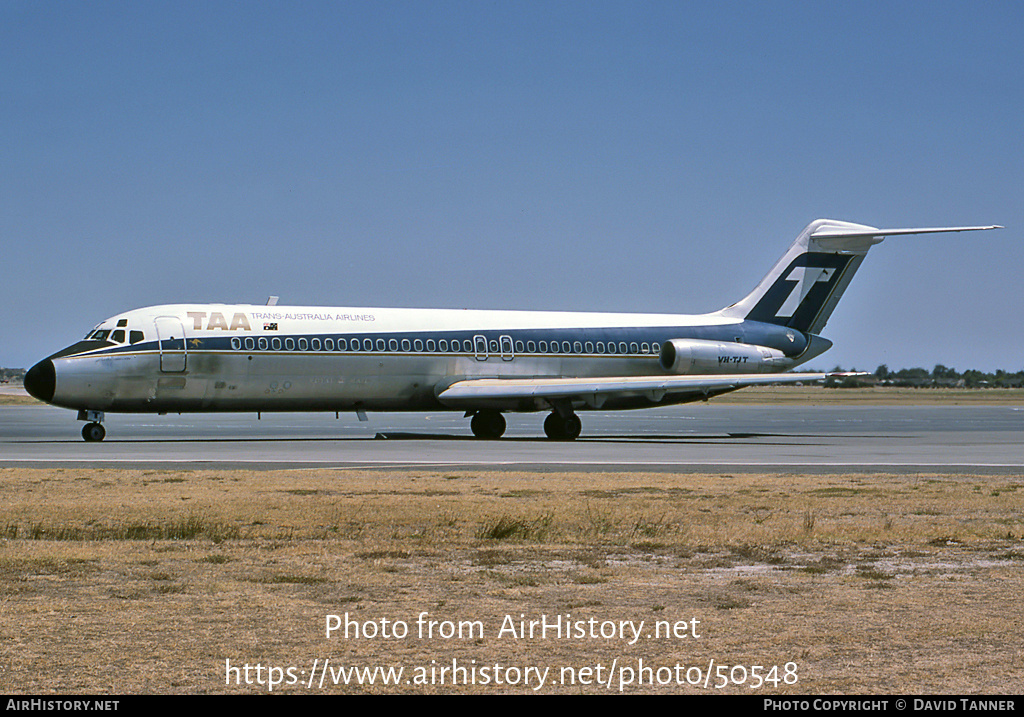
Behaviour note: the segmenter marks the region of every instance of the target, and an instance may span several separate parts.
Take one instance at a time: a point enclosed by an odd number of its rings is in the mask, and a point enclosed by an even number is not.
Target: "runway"
[[[958,406],[736,406],[711,403],[632,412],[582,413],[583,436],[575,442],[551,442],[542,436],[543,414],[509,414],[507,435],[499,441],[475,440],[460,413],[410,414],[370,414],[368,423],[348,414],[262,414],[171,415],[165,416],[107,415],[107,439],[101,443],[84,443],[74,413],[56,408],[28,406],[0,407],[0,467],[241,468],[412,468],[557,470],[752,471],[829,473],[857,470],[909,472],[1016,474],[1024,470],[1024,407]]]

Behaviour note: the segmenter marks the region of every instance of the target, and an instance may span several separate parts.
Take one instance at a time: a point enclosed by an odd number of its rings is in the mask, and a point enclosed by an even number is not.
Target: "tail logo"
[[[778,274],[775,280],[759,299],[748,315],[748,319],[781,325],[803,332],[812,327],[822,309],[838,286],[852,257],[847,255],[808,252],[797,257],[782,271]]]
[[[836,271],[835,268],[795,266],[785,278],[785,282],[794,282],[788,296],[774,316],[778,318],[792,318],[800,305],[817,282],[829,282]]]

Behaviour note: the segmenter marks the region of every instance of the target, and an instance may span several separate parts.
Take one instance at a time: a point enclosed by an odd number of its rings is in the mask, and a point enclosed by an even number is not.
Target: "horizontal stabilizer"
[[[825,225],[811,233],[814,238],[852,237],[879,237],[901,235],[937,233],[948,233],[968,231],[976,231],[1000,229],[1005,227],[999,225],[960,227],[916,228],[886,229],[851,229]]]

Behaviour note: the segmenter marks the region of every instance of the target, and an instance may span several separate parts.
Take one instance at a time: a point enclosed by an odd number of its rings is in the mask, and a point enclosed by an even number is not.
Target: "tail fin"
[[[746,319],[780,325],[810,334],[820,333],[866,255],[870,247],[893,235],[970,231],[1002,228],[998,226],[897,229],[884,229],[834,220],[820,219],[809,224],[797,238],[786,253],[747,297],[717,313],[723,316]]]

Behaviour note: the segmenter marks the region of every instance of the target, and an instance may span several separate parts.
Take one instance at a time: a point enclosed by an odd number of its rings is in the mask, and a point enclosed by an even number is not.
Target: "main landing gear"
[[[582,424],[580,419],[576,414],[571,412],[563,416],[557,410],[550,413],[544,422],[544,430],[546,435],[553,440],[575,440],[581,433]]]
[[[500,411],[487,409],[478,411],[473,415],[471,422],[471,429],[474,435],[478,438],[494,440],[501,437],[505,431],[506,427],[506,422]]]
[[[569,411],[564,414],[555,409],[544,421],[544,430],[547,437],[553,440],[574,440],[580,436],[582,426],[580,418],[573,412]],[[484,409],[474,413],[471,422],[471,430],[477,438],[492,440],[498,439],[504,434],[506,427],[506,422],[500,411],[489,409]]]
[[[104,440],[106,432],[101,423],[104,417],[104,413],[100,411],[93,411],[81,410],[78,414],[78,420],[90,421],[84,425],[82,431],[82,437],[87,442],[99,442]]]

